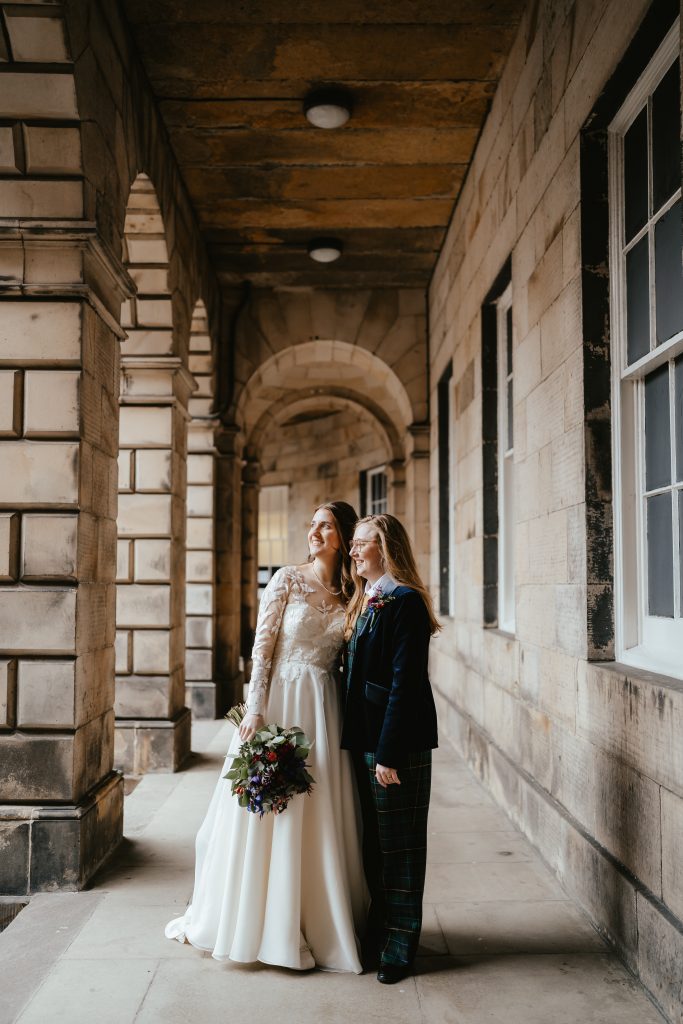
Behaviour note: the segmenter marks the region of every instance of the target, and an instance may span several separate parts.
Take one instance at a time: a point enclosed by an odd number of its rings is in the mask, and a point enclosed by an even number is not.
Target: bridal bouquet
[[[237,754],[233,759],[231,768],[224,777],[231,781],[231,792],[238,797],[239,805],[261,817],[268,812],[278,814],[285,810],[293,796],[302,793],[310,794],[315,781],[307,769],[306,759],[311,749],[311,742],[299,727],[283,728],[278,725],[267,725],[258,731],[251,740],[242,743]],[[242,704],[231,709],[226,716],[235,726],[239,726],[246,712],[246,705]]]

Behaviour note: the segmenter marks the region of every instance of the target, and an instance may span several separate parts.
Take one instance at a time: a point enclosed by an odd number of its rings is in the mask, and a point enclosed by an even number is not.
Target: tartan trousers
[[[422,907],[426,866],[427,840],[427,823],[431,783],[432,751],[428,750],[410,754],[406,764],[397,770],[401,784],[383,788],[375,779],[376,759],[374,753],[353,753],[363,818],[363,856],[371,902],[364,946],[368,952],[379,947],[381,964],[411,965],[417,951],[422,923]]]

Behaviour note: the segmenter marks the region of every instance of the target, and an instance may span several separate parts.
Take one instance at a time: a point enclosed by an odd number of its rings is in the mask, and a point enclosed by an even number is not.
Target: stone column
[[[407,455],[405,465],[405,503],[403,520],[412,542],[420,575],[425,582],[429,579],[430,541],[429,476],[429,460],[430,430],[428,424],[414,423],[408,428],[407,447]]]
[[[388,498],[389,512],[394,515],[402,521],[405,517],[406,496],[405,491],[406,466],[403,460],[399,459],[394,459],[389,464],[389,491]]]
[[[241,510],[242,439],[237,426],[222,428],[215,438],[218,454],[216,462],[216,650],[217,714],[222,715],[230,706],[243,699],[244,675],[241,653]]]
[[[116,460],[118,440],[119,327],[114,315],[132,282],[98,240],[92,226],[16,223],[0,230],[4,299],[0,320],[0,892],[15,895],[83,887],[122,836],[123,778],[113,770],[114,732],[113,692],[114,668],[116,512]],[[87,283],[92,274],[98,292]]]
[[[188,399],[194,383],[177,356],[125,356],[122,360],[120,425],[116,661],[116,763],[128,772],[176,771],[190,752],[190,711],[185,706],[185,511]]]
[[[250,661],[256,625],[258,606],[258,526],[260,479],[261,472],[259,463],[254,460],[248,460],[243,467],[242,476],[241,587],[241,649],[247,677],[250,671]]]
[[[214,445],[215,421],[192,418],[188,426],[187,572],[186,627],[186,700],[194,718],[215,719],[218,714],[218,692],[214,677],[215,591],[215,461],[217,453]],[[190,338],[190,369],[198,386],[189,404],[191,416],[206,417],[211,412],[214,370],[212,348],[204,306],[195,311]]]

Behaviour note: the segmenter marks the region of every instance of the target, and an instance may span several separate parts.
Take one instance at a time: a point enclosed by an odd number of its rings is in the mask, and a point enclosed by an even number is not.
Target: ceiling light
[[[335,261],[341,256],[343,249],[342,244],[337,238],[322,237],[311,240],[308,246],[308,253],[311,258],[317,262],[322,263],[330,263]]]
[[[327,129],[335,129],[340,127],[348,121],[351,115],[352,105],[349,93],[339,87],[323,87],[310,92],[304,101],[304,112],[309,122],[316,127]]]

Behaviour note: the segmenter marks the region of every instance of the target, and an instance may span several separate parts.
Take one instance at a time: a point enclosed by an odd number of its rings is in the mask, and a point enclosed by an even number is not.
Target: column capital
[[[262,469],[260,462],[254,459],[247,459],[243,462],[242,471],[242,486],[245,487],[259,488]]]
[[[217,450],[221,456],[231,456],[241,459],[244,442],[243,434],[240,427],[234,423],[222,424],[217,430],[215,436],[215,445]]]
[[[430,455],[430,426],[428,422],[414,422],[407,427],[407,460],[412,459],[428,459]]]
[[[72,298],[85,298],[121,341],[127,336],[119,324],[119,308],[122,301],[135,294],[136,286],[121,260],[98,234],[95,222],[82,220],[17,222],[0,220],[0,247],[4,251],[6,263],[13,269],[3,282],[4,296]]]
[[[178,404],[186,412],[190,394],[198,388],[194,378],[178,356],[121,356],[121,403],[128,405],[142,404],[169,405]]]

